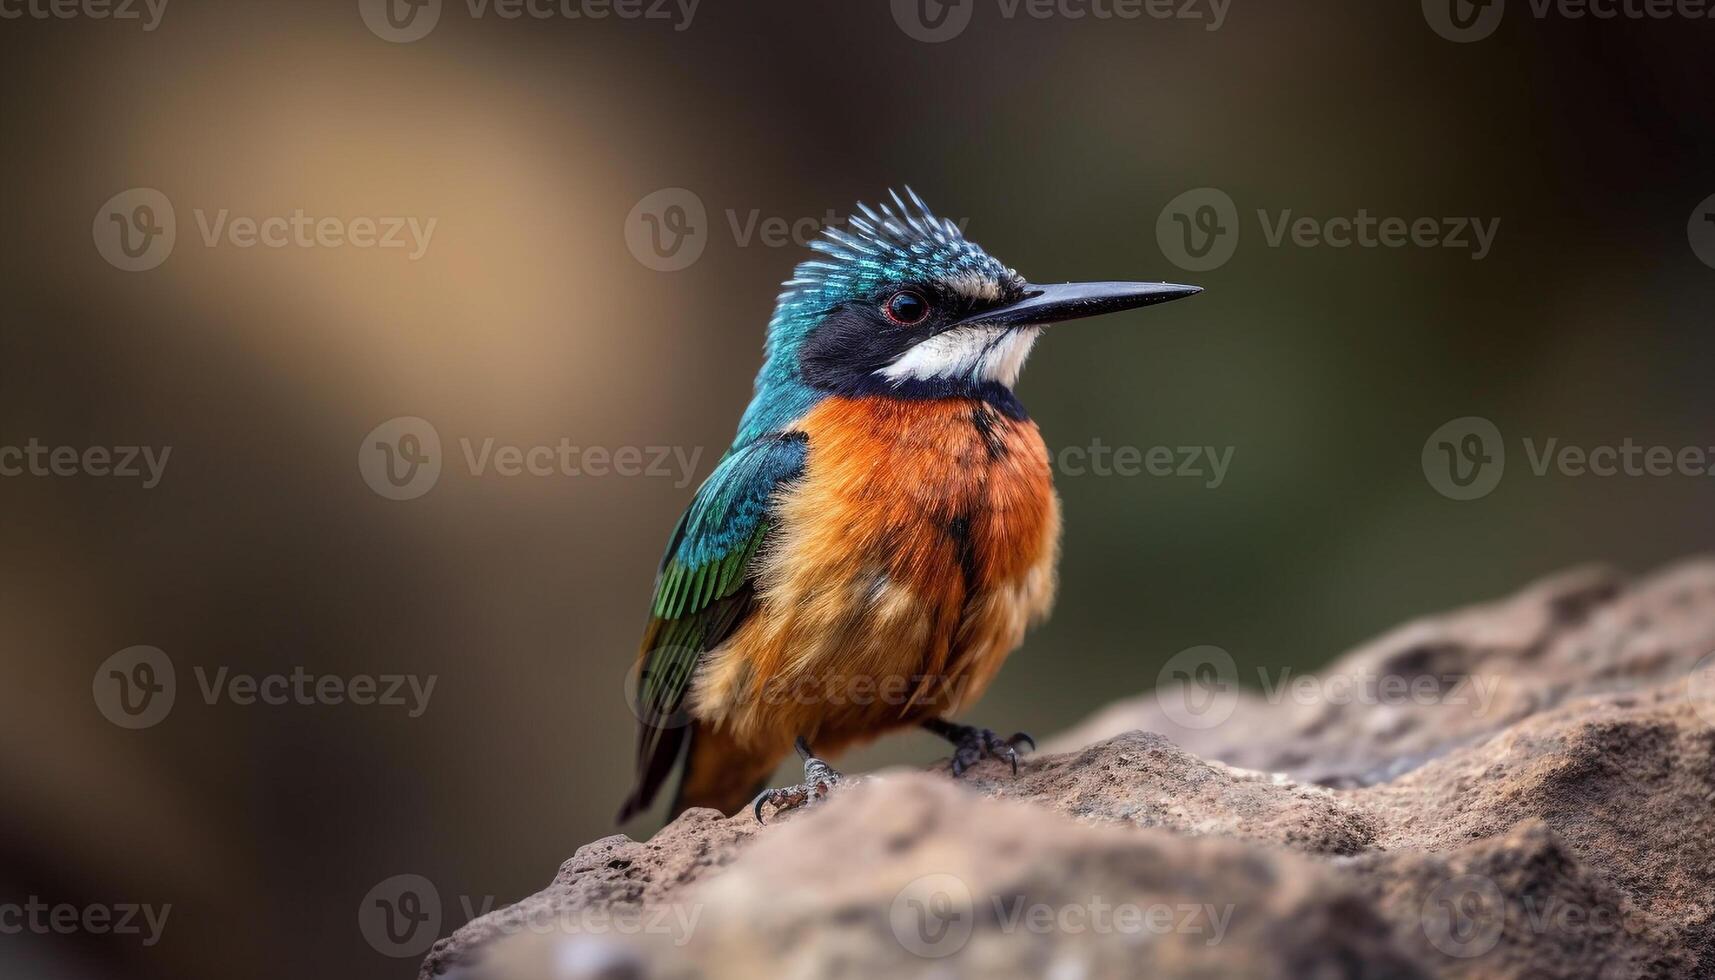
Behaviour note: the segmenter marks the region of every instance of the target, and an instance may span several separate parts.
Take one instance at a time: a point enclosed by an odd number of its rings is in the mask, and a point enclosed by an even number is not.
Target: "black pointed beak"
[[[1163,303],[1201,293],[1202,287],[1169,283],[1088,282],[1048,285],[1027,284],[1024,299],[966,317],[952,326],[972,325],[1011,326],[1044,325]]]

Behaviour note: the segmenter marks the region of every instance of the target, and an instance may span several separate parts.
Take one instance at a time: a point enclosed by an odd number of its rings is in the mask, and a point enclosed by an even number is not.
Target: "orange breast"
[[[802,494],[808,504],[849,525],[826,543],[886,555],[890,576],[924,594],[945,594],[1002,583],[1022,575],[1041,558],[1047,532],[1058,520],[1046,450],[1034,421],[1012,421],[985,403],[966,399],[916,400],[834,398],[823,402],[804,419],[801,427],[809,434],[810,452]]]
[[[703,720],[730,729],[740,741],[772,742],[806,734],[821,752],[930,714],[949,713],[977,697],[1031,622],[1045,615],[1052,601],[1060,515],[1043,442],[1033,421],[1009,419],[988,404],[968,399],[918,400],[832,398],[820,403],[797,426],[809,435],[805,475],[778,499],[757,585],[757,608],[751,617],[706,663],[693,694],[693,712]]]

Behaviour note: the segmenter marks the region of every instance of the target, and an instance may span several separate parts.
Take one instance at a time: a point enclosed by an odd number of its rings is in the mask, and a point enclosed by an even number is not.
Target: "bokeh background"
[[[1116,697],[1148,689],[1166,658],[1194,644],[1221,645],[1243,666],[1311,667],[1404,618],[1495,595],[1560,566],[1595,559],[1641,569],[1715,545],[1715,479],[1532,475],[1520,441],[1715,447],[1715,255],[1698,256],[1690,232],[1715,189],[1715,21],[1538,18],[1516,1],[1488,38],[1455,44],[1414,3],[1233,1],[1216,31],[1211,19],[1032,16],[992,0],[929,9],[970,19],[939,44],[912,37],[908,3],[704,0],[689,19],[518,17],[450,0],[420,40],[392,42],[367,25],[357,2],[168,4],[157,22],[31,16],[2,20],[0,446],[171,446],[163,480],[18,475],[0,478],[5,566],[0,606],[0,902],[172,905],[160,942],[78,931],[0,934],[0,972],[21,977],[411,977],[418,964],[366,942],[359,910],[379,881],[421,874],[441,896],[440,932],[539,888],[578,845],[605,834],[629,779],[632,723],[623,692],[661,546],[692,489],[678,476],[475,476],[460,444],[680,447],[706,476],[746,402],[774,292],[805,250],[742,235],[751,220],[814,221],[907,182],[1003,260],[1035,279],[1150,278],[1200,282],[1204,297],[1069,328],[1041,343],[1019,389],[1052,446],[1231,446],[1227,477],[1061,476],[1067,522],[1060,602],[971,717],[1049,735]],[[204,703],[193,670],[433,677],[433,698],[417,718],[398,706]],[[1305,216],[1473,217],[1500,223],[1493,249],[1270,247],[1256,210]],[[206,245],[199,225],[229,215],[435,219],[427,250]],[[1451,418],[1487,417],[1506,438],[1507,474],[1487,497],[1461,503],[1436,492],[1419,461],[1427,438]],[[371,491],[357,463],[368,432],[401,415],[426,419],[444,442],[434,489],[402,502]],[[1240,236],[1230,261],[1201,273],[1176,268],[1155,232],[1164,208],[1185,190],[1217,187],[1236,202]],[[140,643],[161,648],[177,667],[177,702],[159,725],[127,731],[99,711],[100,664]],[[177,241],[158,268],[127,272],[97,250],[104,201],[131,188],[157,189],[175,208]],[[706,209],[695,262],[664,272],[634,256],[639,201],[681,187]],[[941,756],[933,739],[905,734],[846,759],[851,770]]]

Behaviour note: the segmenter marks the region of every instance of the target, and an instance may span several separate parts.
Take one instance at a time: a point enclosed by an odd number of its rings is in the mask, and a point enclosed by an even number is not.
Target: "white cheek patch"
[[[911,380],[948,379],[964,378],[973,380],[992,381],[1011,387],[1016,381],[1041,329],[1036,327],[1014,328],[974,325],[954,329],[934,336],[910,348],[876,373],[896,383]]]

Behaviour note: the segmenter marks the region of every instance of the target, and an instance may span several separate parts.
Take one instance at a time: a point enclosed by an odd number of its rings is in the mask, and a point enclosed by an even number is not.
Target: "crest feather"
[[[887,199],[874,206],[860,202],[844,228],[828,227],[809,247],[823,257],[801,262],[779,296],[773,327],[825,311],[835,305],[870,293],[888,283],[973,277],[1002,281],[1017,275],[967,239],[956,222],[936,216],[914,190],[907,186],[903,193],[890,189]]]

